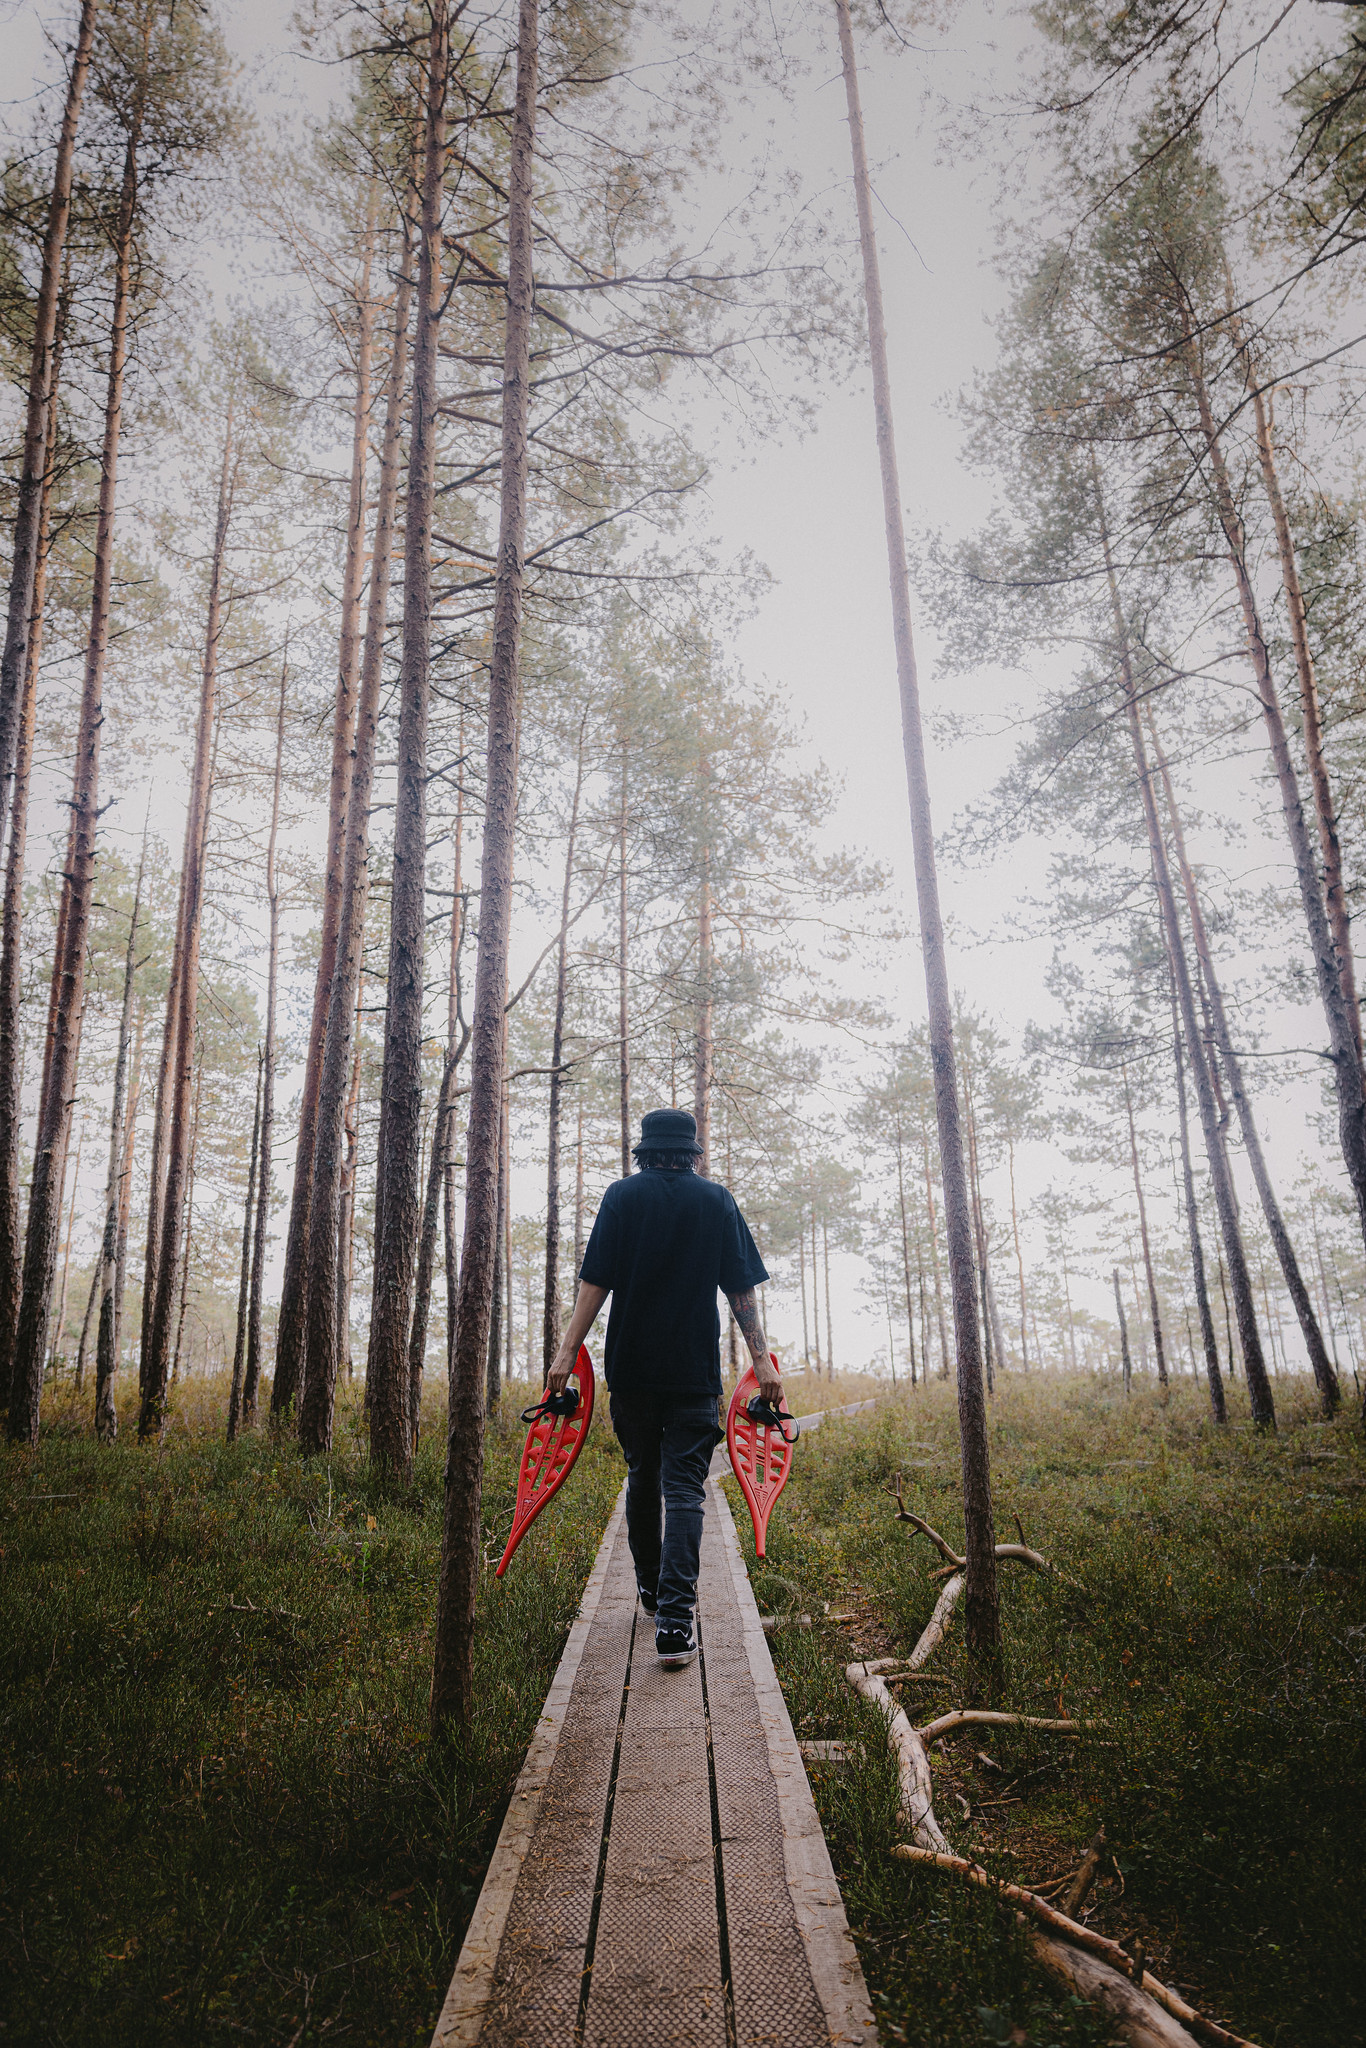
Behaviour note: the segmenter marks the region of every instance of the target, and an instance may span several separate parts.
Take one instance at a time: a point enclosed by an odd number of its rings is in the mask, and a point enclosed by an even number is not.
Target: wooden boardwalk
[[[652,1623],[638,1605],[624,1526],[624,1490],[611,1519],[514,1795],[435,2031],[433,2048],[843,2048],[875,2048],[877,2036],[833,1870],[724,1497],[713,1480],[709,1485],[698,1603],[699,1658],[684,1671],[664,1672],[655,1658]]]

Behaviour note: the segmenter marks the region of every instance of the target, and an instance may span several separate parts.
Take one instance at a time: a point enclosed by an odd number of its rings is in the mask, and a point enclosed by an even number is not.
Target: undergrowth
[[[1104,1383],[1010,1380],[999,1386],[990,1412],[998,1541],[1024,1534],[1083,1590],[1005,1562],[999,1571],[1004,1647],[993,1703],[1040,1715],[1079,1714],[1102,1725],[1080,1739],[965,1731],[932,1754],[936,1816],[957,1848],[1035,1886],[1074,1870],[1102,1822],[1115,1865],[1096,1895],[1091,1924],[1118,1938],[1141,1935],[1153,1969],[1235,2030],[1277,2047],[1366,2042],[1366,1977],[1357,1884],[1366,1844],[1366,1454],[1355,1422],[1319,1423],[1309,1397],[1280,1384],[1281,1431],[1263,1438],[1239,1420],[1216,1432],[1197,1386],[1177,1383],[1166,1408],[1146,1389],[1126,1402]],[[962,1536],[956,1417],[950,1388],[936,1384],[883,1402],[875,1415],[836,1421],[803,1441],[754,1580],[761,1606],[815,1612],[816,1627],[780,1629],[774,1653],[799,1738],[845,1738],[850,1761],[811,1772],[885,2041],[939,2048],[996,2040],[1072,2043],[1106,2038],[1095,2020],[1059,1997],[1023,1956],[1014,1923],[990,1900],[887,1854],[899,1836],[894,1775],[878,1717],[847,1687],[842,1670],[851,1658],[906,1653],[931,1614],[938,1560],[925,1540],[894,1520],[887,1486],[900,1470],[908,1503],[957,1546]],[[942,1683],[900,1688],[914,1721],[974,1697],[957,1625],[927,1667]]]
[[[479,1713],[465,1740],[431,1749],[426,1724],[444,1447],[440,1417],[430,1415],[410,1491],[383,1489],[361,1455],[355,1412],[339,1414],[337,1454],[308,1463],[264,1430],[226,1448],[218,1394],[190,1388],[161,1448],[138,1448],[129,1424],[112,1452],[89,1441],[87,1418],[59,1414],[39,1448],[0,1455],[0,2040],[15,2044],[93,2041],[130,2048],[242,2038],[296,2047],[343,2040],[380,2048],[427,2042],[518,1770],[623,1471],[609,1430],[595,1429],[570,1487],[529,1532],[507,1577],[481,1585],[477,1655]],[[485,1539],[495,1558],[508,1529],[522,1430],[489,1433]]]

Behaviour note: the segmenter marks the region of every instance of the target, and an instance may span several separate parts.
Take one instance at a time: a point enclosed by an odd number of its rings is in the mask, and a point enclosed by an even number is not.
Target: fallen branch
[[[925,1745],[958,1727],[970,1725],[1008,1727],[1022,1727],[1047,1732],[1074,1734],[1099,1725],[1093,1721],[1038,1718],[1005,1711],[954,1709],[916,1730]]]
[[[916,1843],[928,1851],[951,1853],[934,1816],[932,1783],[928,1755],[903,1709],[898,1706],[882,1678],[856,1662],[845,1669],[848,1682],[883,1714],[889,1742],[896,1756],[902,1805]]]
[[[914,1672],[925,1663],[944,1637],[951,1615],[965,1584],[965,1572],[957,1572],[943,1588],[929,1622],[913,1649],[907,1662],[909,1671]]]
[[[1121,1978],[1127,1997],[1109,1987],[1099,2001],[1123,2019],[1132,2015],[1148,2030],[1146,2039],[1165,2044],[1190,2038],[1182,2029],[1189,2028],[1217,2048],[1255,2048],[1251,2044],[1198,2013],[1180,1995],[1141,1968],[1142,1951],[1133,1959],[1120,1944],[1072,1920],[1034,1892],[1000,1879],[969,1859],[908,1844],[896,1844],[891,1852],[896,1858],[952,1874],[997,1895],[1042,1928],[1047,1928],[1057,1941],[1038,1936],[1052,1952],[1061,1941],[1104,1968],[1106,1977]],[[1145,2006],[1151,2001],[1179,2025],[1174,2029],[1141,2012],[1134,2014],[1133,1993],[1139,1993]],[[1070,1969],[1066,1981],[1081,1989],[1079,1977],[1090,1975]],[[1102,1986],[1094,1979],[1084,1995],[1095,1997]],[[1058,1963],[1054,1954],[1044,1966]]]
[[[901,1473],[894,1474],[892,1489],[896,1501],[895,1518],[908,1524],[927,1537],[938,1550],[946,1564],[931,1577],[942,1578],[953,1572],[966,1571],[966,1559],[955,1552],[947,1541],[920,1516],[906,1508],[902,1495]],[[1085,1591],[1077,1582],[1067,1577],[1038,1552],[1024,1543],[1022,1529],[1017,1516],[1017,1528],[1021,1528],[1021,1541],[1017,1543],[999,1543],[995,1545],[995,1555],[998,1560],[1020,1561],[1043,1573],[1057,1578],[1075,1590]]]
[[[1082,1863],[1072,1879],[1062,1909],[1068,1918],[1077,1919],[1103,1867],[1107,1854],[1105,1831],[1103,1825],[1098,1830],[1087,1851]]]

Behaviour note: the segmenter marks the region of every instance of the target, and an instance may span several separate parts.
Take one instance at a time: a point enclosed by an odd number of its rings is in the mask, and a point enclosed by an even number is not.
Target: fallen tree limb
[[[902,1805],[916,1843],[926,1850],[951,1853],[933,1813],[931,1773],[927,1753],[903,1709],[899,1707],[881,1677],[868,1671],[864,1665],[855,1663],[846,1668],[847,1681],[882,1713],[897,1762]]]
[[[1067,1917],[1073,1919],[1078,1917],[1103,1867],[1107,1853],[1105,1830],[1102,1825],[1098,1830],[1087,1851],[1082,1863],[1072,1879],[1062,1906]]]
[[[939,1737],[961,1726],[1021,1727],[1048,1732],[1074,1734],[1100,1725],[1091,1720],[1055,1719],[1033,1717],[1005,1711],[962,1709],[955,1709],[916,1729],[921,1741],[927,1745]]]
[[[965,1573],[961,1571],[952,1576],[941,1592],[929,1622],[914,1647],[907,1662],[908,1672],[914,1673],[925,1663],[944,1637],[951,1615],[965,1584]]]
[[[892,1490],[896,1502],[895,1518],[907,1523],[931,1541],[945,1561],[944,1566],[931,1577],[943,1577],[952,1572],[966,1570],[966,1559],[955,1552],[949,1543],[919,1515],[906,1508],[902,1495],[901,1473],[894,1474]],[[1018,1543],[996,1543],[995,1550],[996,1559],[1020,1561],[1045,1574],[1057,1578],[1075,1590],[1085,1591],[1078,1583],[1060,1572],[1052,1563],[1022,1540]]]
[[[1075,1922],[1036,1893],[998,1878],[970,1859],[900,1843],[891,1850],[896,1858],[958,1876],[1002,1898],[1031,1922],[1031,1943],[1038,1958],[1054,1976],[1124,2021],[1128,2033],[1130,2021],[1141,2031],[1129,2034],[1130,2040],[1166,2044],[1189,2041],[1192,2033],[1217,2048],[1255,2048],[1250,2043],[1205,2017],[1149,1972],[1141,1970],[1141,1982],[1134,1982],[1135,1963],[1119,1943]],[[1055,1950],[1063,1943],[1081,1956],[1059,1958]],[[1161,2017],[1150,2012],[1154,2003],[1161,2009]],[[1051,1953],[1043,1955],[1039,1942]]]

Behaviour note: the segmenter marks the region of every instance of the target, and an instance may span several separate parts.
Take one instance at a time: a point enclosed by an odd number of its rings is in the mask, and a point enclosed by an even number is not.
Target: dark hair
[[[641,1171],[696,1172],[699,1155],[690,1150],[677,1150],[661,1149],[641,1146],[634,1149],[634,1157]]]

